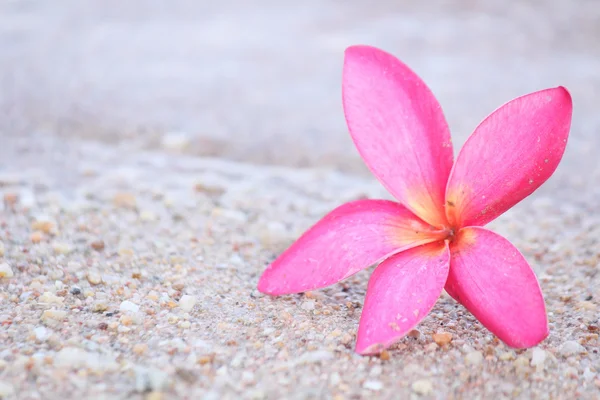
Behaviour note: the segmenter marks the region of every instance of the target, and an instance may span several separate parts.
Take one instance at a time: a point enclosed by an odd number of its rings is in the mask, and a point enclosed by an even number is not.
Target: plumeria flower
[[[549,334],[544,300],[535,274],[521,253],[505,238],[483,227],[533,192],[553,174],[564,152],[571,123],[572,103],[569,93],[562,87],[547,89],[517,98],[503,105],[482,121],[467,141],[454,162],[449,128],[439,104],[430,90],[416,74],[392,55],[373,47],[354,46],[346,49],[343,73],[343,104],[348,127],[357,149],[372,172],[398,202],[383,200],[357,200],[338,207],[313,226],[271,264],[260,278],[258,290],[271,295],[298,293],[332,285],[370,266],[378,264],[369,281],[357,336],[356,351],[361,354],[375,354],[392,345],[418,324],[432,308],[444,289],[493,333],[511,347],[522,348],[535,346]]]

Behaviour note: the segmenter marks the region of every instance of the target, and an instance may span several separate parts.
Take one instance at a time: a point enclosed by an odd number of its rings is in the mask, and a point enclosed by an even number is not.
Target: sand
[[[249,8],[231,0],[218,6],[180,0],[166,10],[157,3],[124,7],[117,12],[100,2],[44,4],[40,2],[7,2],[0,5],[0,111],[0,399],[177,399],[448,398],[593,399],[600,391],[600,168],[595,150],[600,144],[597,12],[593,2],[540,4],[534,1],[508,8],[494,2],[466,8],[437,4],[432,10],[423,6],[349,6],[334,2],[308,1],[306,8],[261,0]],[[503,345],[465,310],[444,293],[430,315],[404,339],[379,357],[363,357],[352,352],[370,269],[324,290],[275,298],[260,294],[255,288],[263,268],[321,216],[341,203],[360,198],[389,198],[382,188],[364,169],[345,131],[338,90],[342,48],[355,42],[369,42],[406,56],[435,90],[456,133],[456,150],[477,121],[505,100],[528,91],[559,84],[567,84],[575,100],[575,118],[566,156],[555,175],[536,193],[488,226],[518,246],[537,273],[546,298],[551,336],[534,349],[514,350]],[[211,33],[214,43],[199,40]]]

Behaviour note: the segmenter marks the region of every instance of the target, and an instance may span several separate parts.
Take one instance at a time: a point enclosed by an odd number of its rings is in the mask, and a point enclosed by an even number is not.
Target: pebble
[[[173,151],[182,151],[189,147],[191,143],[190,137],[187,133],[183,132],[171,132],[165,134],[162,138],[161,143],[162,147],[168,150]]]
[[[51,218],[47,216],[40,216],[32,223],[31,228],[34,231],[39,231],[47,234],[54,233],[56,225],[55,221]]]
[[[34,333],[36,340],[40,342],[44,342],[51,336],[52,332],[51,330],[45,327],[41,326],[34,328]]]
[[[16,393],[15,392],[13,385],[8,382],[0,381],[0,398],[9,398],[7,397],[12,396]]]
[[[381,381],[377,380],[368,380],[363,383],[363,388],[373,391],[379,391],[383,389],[383,384]]]
[[[60,321],[64,320],[67,316],[67,312],[60,310],[52,309],[50,310],[45,310],[42,314],[41,318],[42,322],[53,322]]]
[[[478,365],[482,363],[483,359],[484,358],[482,353],[478,351],[473,351],[469,353],[465,356],[465,360],[467,364],[472,365]]]
[[[544,366],[543,365],[547,357],[547,355],[546,351],[540,348],[537,347],[532,350],[532,353],[531,366],[540,368]]]
[[[14,274],[12,269],[8,263],[0,263],[0,278],[10,278],[14,277]]]
[[[585,353],[587,351],[586,350],[582,345],[575,341],[566,341],[561,347],[559,351],[559,353],[563,356],[569,356],[577,354]]]
[[[72,250],[72,249],[68,244],[60,242],[57,242],[53,244],[53,249],[55,254],[58,255],[62,255],[69,254]]]
[[[182,310],[186,312],[191,312],[194,307],[198,299],[194,296],[188,295],[184,295],[180,298],[179,303],[179,305]]]
[[[432,335],[434,341],[438,346],[442,346],[446,345],[450,343],[452,339],[452,334],[447,332],[442,332],[440,333],[436,333]]]
[[[114,195],[113,199],[113,203],[115,207],[127,209],[135,209],[137,206],[137,200],[134,194],[126,192],[122,192]]]
[[[52,304],[61,304],[64,302],[64,298],[57,296],[54,294],[50,292],[44,292],[38,299],[39,303]]]
[[[433,385],[431,381],[426,379],[421,379],[412,383],[411,387],[414,392],[420,395],[426,395],[430,394],[433,390]]]
[[[125,300],[120,304],[119,309],[122,312],[127,312],[136,313],[140,310],[140,306],[128,300]]]
[[[100,274],[98,272],[94,271],[90,271],[89,273],[88,271],[87,278],[88,282],[93,285],[97,285],[101,283],[102,282],[102,278]]]
[[[94,250],[96,251],[100,251],[104,250],[105,246],[105,242],[102,240],[95,240],[90,243],[90,247]]]
[[[302,303],[301,308],[302,309],[306,311],[313,311],[315,308],[315,300],[307,300]]]

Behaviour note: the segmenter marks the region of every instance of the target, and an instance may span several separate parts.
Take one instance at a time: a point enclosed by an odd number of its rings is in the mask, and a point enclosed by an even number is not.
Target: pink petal
[[[354,46],[346,49],[343,76],[343,103],[348,127],[359,152],[370,169],[391,194],[419,217],[435,226],[447,225],[443,209],[445,188],[453,160],[453,153],[449,129],[440,106],[431,91],[417,75],[395,57],[381,50],[366,46]]]
[[[261,292],[273,295],[296,293],[328,286],[378,262],[392,254],[406,249],[437,240],[442,233],[432,232],[429,225],[420,220],[405,208],[397,203],[385,200],[360,200],[345,204],[332,211],[305,233],[289,248],[276,259],[265,271],[259,281],[258,288]]]
[[[500,215],[534,191],[550,177],[557,167],[565,149],[571,121],[572,109],[571,97],[565,88],[560,87],[537,92],[514,99],[496,110],[477,127],[460,152],[449,179],[446,195],[446,211],[449,222],[454,226],[484,225]]]
[[[380,352],[401,338],[422,320],[434,306],[442,291],[448,275],[450,254],[446,243],[439,241],[397,254],[384,261],[375,270],[370,279],[359,326],[356,351],[361,354],[372,354]]]
[[[509,346],[519,348],[535,346],[548,335],[548,326],[544,301],[539,284],[533,271],[521,253],[506,239],[488,230],[478,227],[468,227],[460,230],[456,240],[451,245],[451,265],[446,288],[449,294],[462,304],[485,326]]]

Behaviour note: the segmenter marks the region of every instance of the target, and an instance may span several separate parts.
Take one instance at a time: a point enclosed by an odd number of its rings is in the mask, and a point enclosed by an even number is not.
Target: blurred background
[[[341,74],[344,48],[353,44],[372,44],[393,53],[419,73],[440,100],[455,137],[455,152],[480,120],[499,105],[526,92],[559,85],[567,86],[574,98],[575,112],[572,135],[565,162],[573,173],[581,168],[597,168],[595,152],[600,143],[600,4],[597,0],[455,1],[377,1],[335,0],[275,1],[122,0],[55,1],[5,0],[0,3],[0,135],[55,135],[96,140],[137,149],[159,149],[256,163],[331,167],[350,172],[366,172],[348,136],[341,106]]]

